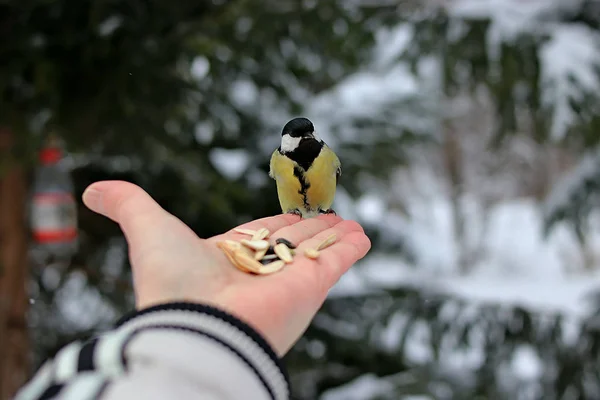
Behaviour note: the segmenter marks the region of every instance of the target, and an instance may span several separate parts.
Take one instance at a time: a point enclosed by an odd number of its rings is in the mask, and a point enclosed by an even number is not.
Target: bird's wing
[[[339,183],[339,179],[342,173],[341,164],[340,160],[339,159],[336,154],[335,162],[336,170],[336,185]]]
[[[275,155],[277,151],[279,150],[275,149],[271,156],[270,160],[269,171],[269,177],[271,177],[272,179],[276,179],[275,178],[273,170],[273,160]]]

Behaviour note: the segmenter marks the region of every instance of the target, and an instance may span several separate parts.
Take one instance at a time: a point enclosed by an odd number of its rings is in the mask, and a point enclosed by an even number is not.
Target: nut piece
[[[268,237],[270,233],[268,229],[264,228],[261,228],[255,232],[252,237],[252,240],[260,240],[264,239]]]
[[[279,271],[285,266],[285,262],[282,260],[278,260],[270,263],[266,265],[262,266],[258,273],[259,275],[271,274]]]
[[[279,258],[287,263],[291,263],[293,260],[293,258],[289,248],[285,245],[285,244],[281,243],[274,246],[274,250],[275,252]]]
[[[317,246],[316,250],[322,250],[330,246],[335,243],[337,238],[336,234],[332,234],[324,240]]]
[[[249,235],[253,236],[256,232],[256,231],[248,229],[242,228],[235,228],[232,230],[238,233]]]
[[[294,249],[297,247],[285,238],[277,238],[275,242],[276,244],[280,244],[280,243],[284,244],[290,249]]]
[[[269,242],[265,240],[251,240],[243,239],[239,242],[246,246],[254,250],[264,250],[266,251],[269,247]]]
[[[304,255],[309,258],[314,259],[318,258],[320,254],[321,253],[317,250],[312,248],[309,248],[304,251]]]

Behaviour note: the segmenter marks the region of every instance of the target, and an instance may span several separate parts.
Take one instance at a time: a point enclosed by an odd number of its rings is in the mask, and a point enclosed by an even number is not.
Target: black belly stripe
[[[306,179],[305,172],[310,169],[314,161],[320,153],[324,145],[322,141],[317,140],[313,138],[303,138],[300,142],[297,148],[290,152],[282,153],[297,164],[294,168],[294,176],[298,179],[300,186],[298,193],[302,196],[304,208],[308,210],[311,209],[308,199],[307,194],[310,184]]]
[[[304,206],[307,210],[310,208],[308,203],[307,192],[310,187],[310,183],[306,179],[304,173],[304,169],[299,166],[294,166],[294,175],[298,180],[300,184],[300,189],[298,192],[302,197]]]
[[[324,143],[315,139],[302,139],[296,149],[291,152],[283,153],[288,157],[297,163],[301,167],[305,170],[305,171],[309,169],[314,161],[320,153],[323,147]]]

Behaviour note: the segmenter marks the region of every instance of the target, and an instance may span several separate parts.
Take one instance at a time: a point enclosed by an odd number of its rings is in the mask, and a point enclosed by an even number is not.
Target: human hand
[[[306,329],[325,299],[329,290],[350,267],[367,253],[371,245],[361,226],[353,221],[346,221],[338,216],[327,215],[301,220],[299,216],[287,214],[256,220],[240,226],[247,229],[268,228],[272,237],[283,237],[296,244],[298,250],[294,262],[275,274],[263,276],[250,275],[237,270],[215,244],[224,239],[239,240],[248,236],[232,231],[205,240],[200,238],[181,221],[161,208],[145,191],[133,184],[121,181],[104,181],[91,184],[83,194],[83,201],[88,208],[111,219],[119,224],[128,242],[130,263],[132,267],[137,309],[169,302],[181,301],[208,304],[228,312],[247,323],[263,335],[280,356],[286,353]],[[322,251],[318,259],[312,260],[303,256],[303,249],[315,246],[334,232],[339,241]]]

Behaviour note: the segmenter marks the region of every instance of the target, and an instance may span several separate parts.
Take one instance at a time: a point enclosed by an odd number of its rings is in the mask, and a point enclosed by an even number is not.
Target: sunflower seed
[[[269,274],[271,274],[277,272],[282,269],[285,265],[285,262],[282,260],[278,260],[262,266],[258,272],[258,274],[264,275]]]
[[[258,273],[262,265],[251,256],[241,250],[235,250],[233,256],[238,267],[254,273]]]
[[[257,231],[253,230],[242,228],[235,228],[232,230],[238,233],[249,235],[253,236],[256,232]]]
[[[228,247],[227,243],[223,242],[218,242],[217,245],[223,252],[230,262],[235,265],[237,263],[236,262],[233,257],[233,250]]]
[[[257,250],[254,254],[254,259],[258,261],[262,260],[266,253],[267,249],[262,249],[264,250]]]
[[[309,258],[314,259],[318,258],[320,254],[320,253],[318,250],[310,248],[309,248],[304,251],[304,255]]]
[[[270,233],[268,229],[264,228],[261,228],[255,232],[252,237],[252,240],[260,240],[264,239],[268,237]]]
[[[279,258],[287,263],[291,263],[293,260],[290,250],[285,244],[281,243],[276,245],[275,244],[274,249],[275,253],[279,256]]]
[[[332,234],[324,240],[317,246],[316,250],[322,250],[330,246],[335,243],[337,238],[336,234]]]
[[[239,242],[246,246],[255,250],[266,250],[268,249],[270,245],[268,241],[264,240],[251,240],[243,239]]]
[[[294,249],[297,247],[285,238],[279,238],[274,242],[277,244],[281,244],[281,243],[286,245],[289,249]]]
[[[260,259],[261,264],[265,265],[270,263],[279,259],[279,258],[276,254],[272,254],[270,255],[266,255]]]
[[[231,240],[225,240],[223,243],[230,249],[232,250],[241,248],[241,246],[240,242],[235,241]]]
[[[243,251],[247,254],[252,256],[254,252],[249,248],[241,244],[241,242],[237,242],[232,240],[225,240],[226,245],[231,251],[232,252],[238,250]]]

